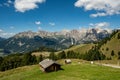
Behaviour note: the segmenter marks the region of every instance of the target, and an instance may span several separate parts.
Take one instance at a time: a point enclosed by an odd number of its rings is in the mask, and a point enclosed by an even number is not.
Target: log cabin
[[[41,71],[46,72],[48,72],[57,71],[61,69],[61,65],[55,61],[48,59],[46,59],[44,60],[39,63]]]

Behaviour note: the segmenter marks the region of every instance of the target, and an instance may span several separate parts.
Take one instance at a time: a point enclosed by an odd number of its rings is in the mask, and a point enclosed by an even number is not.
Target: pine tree
[[[4,58],[0,57],[0,65],[2,63],[3,59]]]
[[[57,58],[54,52],[51,52],[49,56],[49,58],[53,60],[57,60]]]
[[[113,49],[111,52],[111,56],[114,56],[115,55]]]
[[[117,38],[120,39],[120,33],[118,33]]]
[[[38,62],[41,62],[43,60],[43,56],[41,55],[40,54]]]
[[[66,57],[66,55],[64,51],[63,51],[59,53],[58,56],[59,59],[65,59]]]
[[[31,64],[31,60],[32,56],[31,53],[26,53],[23,58],[23,65],[30,65]]]

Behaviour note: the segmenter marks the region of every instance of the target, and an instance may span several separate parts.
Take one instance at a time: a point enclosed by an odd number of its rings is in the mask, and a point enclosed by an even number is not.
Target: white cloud
[[[43,29],[40,27],[41,22],[39,21],[35,21],[35,23],[38,27],[38,31],[39,30]]]
[[[112,29],[110,27],[110,23],[106,22],[101,22],[99,23],[91,23],[87,26],[85,26],[79,27],[79,28],[81,32],[85,32],[90,29],[94,29],[93,28],[97,30],[98,33],[104,30],[107,30],[110,34],[112,31]]]
[[[14,5],[14,6],[16,10],[16,11],[23,12],[37,8],[38,8],[38,3],[42,3],[46,1],[44,0],[15,0]]]
[[[8,3],[4,3],[4,7],[5,6],[9,7],[11,5]]]
[[[89,16],[94,17],[103,16],[107,16],[107,14],[103,12],[99,13],[99,12],[95,14],[92,14]]]
[[[49,25],[54,26],[55,26],[55,23],[51,22],[50,21]]]
[[[16,34],[14,33],[5,33],[5,32],[1,34],[0,33],[0,37],[7,38],[11,37],[12,36]]]
[[[0,37],[7,38],[11,37],[12,36],[16,34],[14,33],[10,33],[6,32],[1,29],[0,30]]]
[[[10,26],[10,29],[14,29],[14,26]]]
[[[110,26],[111,25],[107,22],[101,22],[100,23],[96,23],[94,24],[92,23],[88,24],[92,27],[97,28],[105,28]]]
[[[14,3],[10,0],[6,1],[10,4]]]
[[[0,33],[3,32],[2,28],[1,30],[0,28]]]
[[[11,3],[12,4],[14,3],[10,0],[6,1],[8,2],[3,3],[4,6],[10,7]]]
[[[42,23],[39,21],[35,21],[36,26],[37,25],[40,25]]]
[[[77,3],[76,1],[74,5],[77,7],[83,8],[82,7],[87,11],[90,10],[96,10],[97,12],[98,13],[94,13],[90,15],[92,17],[105,16],[111,15],[120,14],[120,0],[77,0]]]
[[[108,27],[110,27],[110,23],[106,22],[101,22],[99,23],[94,23],[96,24],[91,23],[89,24],[89,28],[94,28],[99,30],[97,31],[108,30],[106,31],[111,32],[111,29]]]
[[[39,30],[43,29],[39,26],[38,29]]]

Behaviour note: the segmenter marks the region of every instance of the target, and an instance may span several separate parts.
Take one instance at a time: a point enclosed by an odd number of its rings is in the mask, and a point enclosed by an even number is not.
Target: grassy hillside
[[[117,69],[109,67],[100,66],[93,64],[85,63],[80,61],[78,64],[78,61],[76,61],[71,64],[69,65],[64,65],[61,67],[65,70],[57,71],[58,72],[45,73],[41,72],[39,68],[39,65],[28,66],[22,67],[7,71],[3,72],[0,72],[0,80],[119,80],[120,78],[120,69]]]
[[[74,52],[83,54],[93,47],[95,45],[93,44],[82,44],[74,46],[73,46],[70,48],[63,50],[66,52],[70,51],[74,51]],[[48,57],[51,52],[33,52],[32,55],[39,56],[40,54],[47,57],[47,55]],[[57,51],[59,52],[55,52],[56,54],[62,51]]]
[[[111,54],[112,50],[113,50],[115,54],[116,55],[111,58],[113,59],[117,59],[118,55],[119,50],[120,52],[120,39],[118,39],[118,34],[120,34],[120,31],[112,37],[110,41],[107,41],[107,43],[103,45],[102,46],[100,49],[102,52],[103,53],[108,57],[111,57]]]
[[[70,51],[74,51],[74,52],[83,54],[93,47],[95,45],[93,44],[79,44],[81,45],[73,46],[70,48],[63,51],[67,52]]]
[[[42,55],[45,56],[49,56],[50,52],[33,52],[32,55],[38,56]]]

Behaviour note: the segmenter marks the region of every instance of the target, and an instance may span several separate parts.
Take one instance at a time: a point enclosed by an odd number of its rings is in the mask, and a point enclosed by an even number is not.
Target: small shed
[[[70,59],[66,59],[65,62],[65,64],[70,64],[72,61]]]
[[[55,61],[48,59],[46,59],[44,60],[39,63],[40,67],[40,69],[44,72],[48,72],[57,71],[61,69],[61,65]]]

